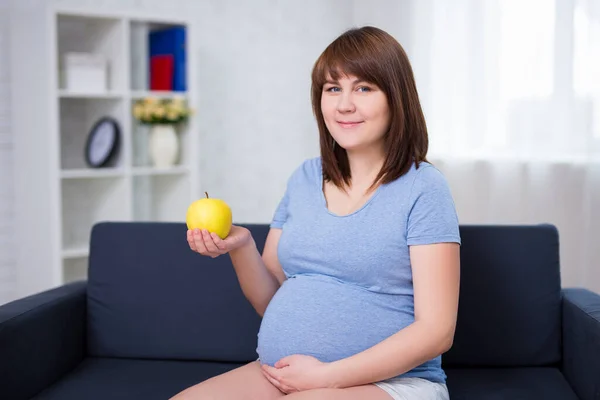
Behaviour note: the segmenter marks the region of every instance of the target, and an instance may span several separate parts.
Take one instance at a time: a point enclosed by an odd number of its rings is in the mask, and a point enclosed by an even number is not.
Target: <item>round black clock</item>
[[[85,156],[87,164],[91,167],[95,168],[104,167],[110,165],[118,151],[120,140],[120,130],[117,121],[109,117],[103,117],[94,124],[88,136],[85,151]]]

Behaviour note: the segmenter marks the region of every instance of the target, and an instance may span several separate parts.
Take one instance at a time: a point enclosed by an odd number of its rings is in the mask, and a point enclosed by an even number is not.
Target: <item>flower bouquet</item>
[[[166,99],[160,99],[149,97],[135,102],[132,110],[134,118],[144,125],[150,125],[149,154],[153,165],[158,168],[168,168],[173,166],[176,162],[179,154],[180,146],[179,139],[175,130],[175,125],[182,123],[188,120],[193,113],[183,98],[177,97]]]

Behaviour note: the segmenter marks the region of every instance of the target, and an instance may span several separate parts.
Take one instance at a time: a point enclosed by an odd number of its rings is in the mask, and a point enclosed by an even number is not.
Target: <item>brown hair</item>
[[[349,184],[351,179],[348,159],[346,150],[336,145],[325,124],[321,108],[321,101],[323,86],[328,78],[336,80],[343,75],[353,75],[377,86],[385,93],[390,111],[390,126],[384,137],[387,154],[382,168],[370,188],[374,189],[378,183],[388,183],[405,174],[415,161],[417,168],[420,162],[425,161],[428,148],[428,134],[424,116],[421,108],[411,65],[403,48],[391,35],[378,28],[368,26],[347,30],[329,45],[316,61],[312,71],[312,84],[311,93],[313,110],[318,124],[324,180],[333,182],[339,188]]]

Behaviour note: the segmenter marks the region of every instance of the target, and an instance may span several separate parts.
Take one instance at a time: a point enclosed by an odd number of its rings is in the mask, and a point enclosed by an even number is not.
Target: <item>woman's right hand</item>
[[[187,231],[187,240],[189,245],[192,250],[206,256],[214,258],[243,246],[251,242],[252,238],[250,231],[246,228],[234,225],[232,225],[229,235],[225,239],[221,239],[216,233],[209,233],[205,228],[204,230],[196,229]]]

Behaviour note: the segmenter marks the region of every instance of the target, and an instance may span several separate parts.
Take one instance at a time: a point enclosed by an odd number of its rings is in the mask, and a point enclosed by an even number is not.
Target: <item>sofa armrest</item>
[[[85,352],[86,300],[86,282],[75,282],[26,297],[0,306],[0,399],[28,399],[53,383],[83,360]]]
[[[563,344],[563,372],[566,378],[580,399],[585,400],[600,399],[600,295],[586,289],[576,288],[563,289],[563,298],[562,309],[563,315],[562,322]]]

